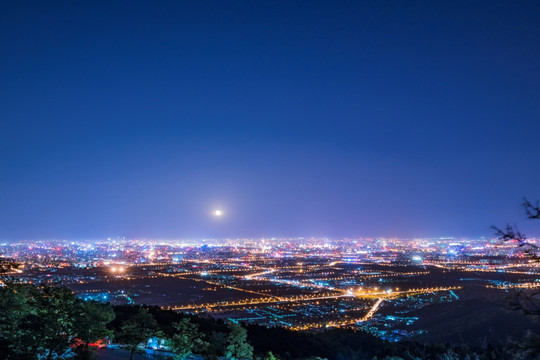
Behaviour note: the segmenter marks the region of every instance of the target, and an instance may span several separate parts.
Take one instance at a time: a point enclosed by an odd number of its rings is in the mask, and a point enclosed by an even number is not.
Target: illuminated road
[[[379,298],[372,307],[369,311],[361,320],[357,321],[354,322],[362,322],[367,320],[371,318],[377,311],[381,304],[384,300],[383,298]]]
[[[457,290],[463,288],[460,286],[456,286],[452,287],[442,287],[424,288],[412,289],[401,291],[387,291],[371,293],[359,292],[355,293],[355,296],[361,298],[378,298],[382,297],[387,299],[392,298],[397,298],[402,296],[406,296],[444,291]]]
[[[316,296],[310,295],[304,296],[284,297],[280,297],[254,292],[247,290],[233,287],[225,286],[221,284],[198,279],[200,281],[204,281],[213,285],[222,286],[241,291],[264,295],[264,298],[250,299],[245,299],[233,302],[221,302],[196,305],[178,306],[172,307],[169,309],[178,311],[187,310],[210,310],[214,308],[232,307],[237,306],[254,305],[281,302],[279,303],[294,302],[311,301],[342,298],[349,298],[354,297],[362,299],[379,299],[363,319],[367,319],[373,316],[383,300],[406,296],[428,293],[460,289],[462,287],[442,287],[415,289],[394,292],[362,293],[351,294],[331,295]],[[364,321],[366,320],[356,320],[353,322]],[[343,324],[338,324],[338,326]]]
[[[179,306],[169,308],[172,310],[201,310],[206,309],[208,310],[212,308],[230,307],[246,305],[252,305],[272,303],[300,302],[303,301],[312,301],[328,299],[332,299],[348,297],[354,297],[354,295],[348,295],[339,295],[313,296],[299,296],[286,298],[280,297],[270,297],[269,294],[267,298],[257,299],[246,299],[238,301],[232,302],[221,302],[197,305]]]

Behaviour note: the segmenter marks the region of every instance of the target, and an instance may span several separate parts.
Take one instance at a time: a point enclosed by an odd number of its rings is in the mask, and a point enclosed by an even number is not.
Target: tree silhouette
[[[217,331],[212,331],[209,337],[209,345],[207,350],[207,354],[215,357],[224,356],[226,352],[227,344],[227,335],[225,332]]]
[[[33,286],[22,284],[7,283],[0,288],[0,352],[4,359],[35,359],[38,355],[38,343],[36,340],[35,328],[32,328],[30,319],[35,316],[35,308],[30,302],[31,299],[39,296],[39,292],[37,288]]]
[[[140,343],[146,341],[157,333],[158,329],[158,325],[153,315],[149,313],[147,309],[141,307],[136,314],[132,316],[122,323],[117,339],[120,342],[129,346],[130,354],[130,360],[132,360],[135,352]]]
[[[226,358],[233,360],[242,359],[246,359],[250,360],[253,356],[253,348],[247,341],[247,330],[241,326],[233,323],[230,327],[230,332],[227,338]]]
[[[499,239],[505,242],[515,243],[522,253],[535,262],[540,262],[540,247],[528,241],[527,236],[523,233],[515,226],[508,224],[502,229],[495,226],[492,227],[495,231]],[[525,314],[534,315],[540,315],[540,289],[514,289],[510,304],[511,308],[522,310]],[[540,219],[540,202],[538,201],[533,205],[528,199],[524,198],[522,205],[528,219],[535,220]]]
[[[61,359],[73,356],[72,347],[76,338],[87,344],[109,334],[105,325],[115,317],[109,304],[86,303],[76,297],[72,291],[64,287],[52,287],[8,282],[0,288],[0,355],[2,359],[25,359],[32,360],[37,359],[44,360]],[[90,351],[75,352],[79,359],[86,359],[91,358]]]
[[[170,340],[171,346],[178,359],[184,359],[195,351],[205,351],[209,344],[204,339],[204,334],[198,331],[198,325],[191,322],[187,317],[178,322],[173,325],[176,331],[176,332]]]
[[[75,323],[75,332],[82,342],[76,346],[75,352],[77,356],[76,359],[91,359],[94,357],[91,347],[89,347],[89,343],[94,342],[98,340],[112,335],[112,331],[107,329],[106,325],[111,322],[116,317],[110,305],[93,301],[84,302],[80,301],[76,306],[77,320]]]
[[[271,351],[268,351],[266,355],[263,360],[278,360],[275,356]]]
[[[34,324],[39,331],[40,337],[40,342],[43,348],[45,359],[49,360],[62,357],[71,348],[71,338],[75,331],[75,324],[76,318],[75,305],[77,300],[72,291],[66,288],[46,287],[42,289],[42,295],[36,299],[37,305],[37,311]]]

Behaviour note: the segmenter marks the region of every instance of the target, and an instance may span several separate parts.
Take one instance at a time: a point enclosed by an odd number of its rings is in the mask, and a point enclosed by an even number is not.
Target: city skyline
[[[520,205],[524,196],[532,201],[540,200],[537,136],[540,132],[540,42],[539,2],[338,2],[185,2],[48,2],[5,2],[0,5],[0,43],[3,49],[0,64],[0,242],[43,239],[100,239],[115,235],[131,238],[197,238],[326,236],[330,237],[375,236],[392,237],[491,236],[493,225],[515,224],[529,236],[539,236],[538,228],[528,222]],[[224,216],[211,215],[219,209]]]
[[[472,316],[487,323],[470,304],[471,296],[496,301],[513,289],[536,291],[540,286],[538,279],[538,264],[525,255],[525,248],[497,239],[369,239],[285,238],[281,239],[236,239],[201,242],[157,241],[121,239],[110,239],[93,242],[53,241],[0,244],[0,253],[17,261],[21,265],[6,274],[21,283],[68,286],[77,297],[86,301],[108,303],[114,306],[144,304],[193,315],[201,314],[232,323],[284,328],[295,331],[335,328],[350,328],[363,331],[390,342],[421,339],[434,330],[438,322],[430,313],[430,307],[442,307],[455,314]],[[491,339],[503,338],[509,327],[499,319],[500,333],[490,335]],[[445,332],[428,335],[447,339],[457,336]],[[460,337],[468,330],[458,319]],[[494,302],[485,302],[482,306],[494,311]],[[527,246],[536,250],[539,242],[534,240]],[[520,317],[517,312],[510,316]]]

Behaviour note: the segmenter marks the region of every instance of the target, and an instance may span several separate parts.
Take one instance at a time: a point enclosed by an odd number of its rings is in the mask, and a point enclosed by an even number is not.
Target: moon
[[[215,210],[214,213],[214,215],[218,217],[223,215],[223,212],[220,210]]]

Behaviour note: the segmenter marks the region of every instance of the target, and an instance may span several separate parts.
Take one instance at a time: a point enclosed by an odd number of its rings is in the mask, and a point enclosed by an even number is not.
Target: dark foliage
[[[280,328],[271,328],[269,329],[259,326],[252,325],[247,327],[249,336],[247,337],[254,346],[257,354],[262,354],[270,351],[284,359],[292,359],[310,357],[316,356],[331,359],[338,359],[340,355],[348,359],[362,359],[382,354],[377,350],[383,348],[384,343],[380,340],[368,334],[357,331],[342,329],[334,329],[315,333],[303,332],[294,332]]]
[[[276,327],[272,328],[249,324],[246,328],[248,335],[247,342],[254,347],[254,359],[267,357],[270,351],[276,359],[287,360],[314,360],[318,359],[339,360],[352,360],[393,359],[400,360],[437,359],[459,360],[463,359],[494,360],[530,360],[535,359],[535,336],[501,345],[487,344],[481,347],[467,346],[456,346],[448,344],[423,344],[412,341],[397,343],[385,342],[366,333],[349,329],[331,329],[314,332],[298,332]],[[215,359],[226,355],[227,339],[230,333],[230,329],[223,321],[205,317],[176,313],[169,310],[162,310],[157,307],[147,307],[148,311],[156,318],[159,327],[165,335],[170,336],[174,334],[173,323],[187,318],[192,323],[197,325],[200,332],[204,334],[204,338],[209,344],[203,355],[208,359]],[[137,312],[138,306],[118,306],[114,308],[117,317],[110,325],[114,327],[122,323],[126,317]]]
[[[108,332],[105,326],[114,315],[109,306],[91,302],[86,303],[79,299],[68,289],[64,287],[51,287],[12,283],[8,283],[0,288],[0,353],[3,359],[45,359],[49,360],[65,358],[71,355],[71,349],[78,347],[77,355],[81,358],[91,358],[88,346],[80,346],[76,344],[87,344],[103,336],[107,336]]]

